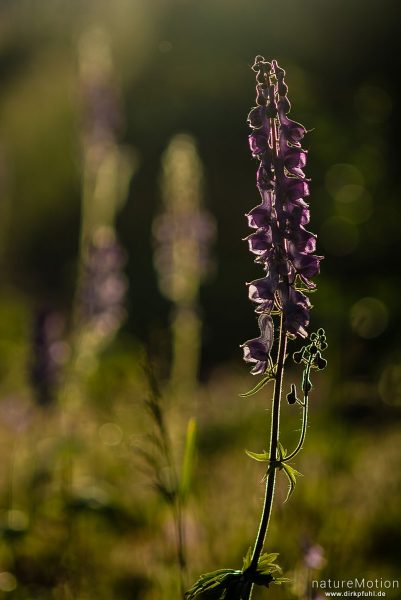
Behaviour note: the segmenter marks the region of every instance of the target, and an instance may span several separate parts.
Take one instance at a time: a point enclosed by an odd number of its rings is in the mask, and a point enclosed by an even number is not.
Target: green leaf
[[[201,576],[191,589],[185,594],[185,600],[222,600],[227,597],[227,592],[232,591],[243,576],[242,571],[229,569],[222,569]],[[237,600],[240,600],[239,595]],[[232,596],[234,600],[235,596]]]
[[[265,565],[271,565],[275,567],[276,568],[278,568],[278,565],[273,564],[276,559],[278,558],[279,554],[279,553],[265,553],[259,558],[258,565],[258,569],[263,566],[263,569]]]
[[[239,394],[241,398],[242,397],[249,397],[255,394],[259,391],[270,381],[275,379],[275,377],[273,373],[269,372],[265,377],[256,384],[256,386],[249,391],[244,393]]]
[[[245,450],[246,454],[251,458],[259,462],[269,462],[270,458],[269,454],[265,451],[262,452],[264,453],[255,453],[248,450]]]
[[[278,444],[278,461],[280,461],[284,460],[287,455],[287,451],[279,441]]]
[[[302,476],[302,474],[292,467],[285,463],[283,463],[283,469],[289,481],[290,486],[288,491],[287,496],[284,502],[286,503],[288,501],[294,490],[296,485],[296,477],[298,476]]]
[[[184,451],[184,452],[179,489],[180,499],[185,500],[190,490],[192,477],[196,446],[196,434],[197,430],[196,421],[194,418],[190,418],[187,425],[186,437]]]
[[[284,577],[277,577],[279,578],[274,578],[274,579],[273,583],[279,585],[283,585],[281,584],[285,583],[291,582],[291,579]]]

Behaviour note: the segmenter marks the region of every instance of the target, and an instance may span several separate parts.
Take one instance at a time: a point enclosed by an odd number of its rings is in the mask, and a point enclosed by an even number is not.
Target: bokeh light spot
[[[121,442],[123,437],[123,433],[120,427],[114,423],[109,422],[102,425],[99,429],[99,436],[101,440],[105,445],[112,446],[117,445]]]
[[[380,395],[382,399],[386,404],[394,406],[401,406],[401,364],[387,364],[382,372],[379,380],[378,389]]]
[[[354,251],[358,244],[359,238],[358,230],[352,222],[342,217],[331,217],[323,223],[320,232],[320,238],[325,249],[329,253],[335,256],[345,256],[350,254]]]
[[[351,327],[361,338],[370,339],[377,337],[385,330],[388,324],[388,310],[384,303],[375,298],[369,297],[365,297],[355,303],[351,308],[350,315]]]
[[[5,592],[10,592],[14,591],[17,587],[17,581],[15,577],[12,573],[4,571],[0,573],[0,591]]]
[[[359,224],[367,221],[373,213],[373,203],[372,198],[368,191],[363,186],[355,184],[347,184],[339,189],[335,196],[337,213],[355,224]]]
[[[358,168],[351,164],[342,163],[340,164],[336,164],[331,166],[326,173],[325,178],[325,184],[329,193],[335,198],[340,189],[348,185],[355,185],[364,186],[364,177]]]
[[[27,513],[16,509],[8,510],[7,517],[8,526],[15,531],[23,531],[27,529],[29,523],[29,519]]]

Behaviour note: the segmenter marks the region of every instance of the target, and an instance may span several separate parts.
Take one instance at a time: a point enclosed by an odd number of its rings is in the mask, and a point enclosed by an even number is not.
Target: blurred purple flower
[[[303,550],[303,560],[306,567],[310,569],[320,570],[325,566],[326,562],[325,553],[323,547],[317,544],[305,543]]]
[[[306,337],[311,305],[308,299],[300,289],[312,289],[316,286],[310,279],[318,273],[322,257],[313,254],[316,249],[316,236],[305,228],[309,221],[309,207],[304,198],[309,196],[309,186],[303,170],[307,159],[307,151],[302,148],[300,143],[306,132],[305,127],[287,117],[291,107],[287,96],[288,88],[285,82],[285,72],[274,60],[270,63],[258,55],[253,68],[256,73],[257,106],[249,112],[248,121],[252,131],[249,137],[251,153],[259,162],[257,173],[257,185],[263,202],[247,213],[248,226],[255,230],[246,239],[250,250],[255,256],[255,262],[262,264],[266,272],[265,277],[249,283],[249,297],[257,305],[255,310],[263,316],[269,316],[272,311],[283,312],[285,331],[293,337]],[[244,344],[244,359],[248,362],[257,362],[251,373],[263,373],[263,360],[259,358],[265,334],[261,328],[261,337]],[[259,318],[259,326],[271,328],[271,320]]]
[[[60,315],[48,308],[43,308],[37,311],[34,320],[32,338],[32,353],[30,369],[30,377],[36,400],[40,406],[48,406],[54,401],[55,393],[60,373],[61,366],[66,362],[69,352],[69,348],[62,338],[63,326],[63,321]]]
[[[120,326],[125,316],[124,303],[128,285],[123,270],[126,260],[126,254],[118,242],[112,229],[106,228],[100,228],[93,237],[88,246],[80,292],[80,318],[83,323],[89,323],[98,330],[107,335],[113,334]]]

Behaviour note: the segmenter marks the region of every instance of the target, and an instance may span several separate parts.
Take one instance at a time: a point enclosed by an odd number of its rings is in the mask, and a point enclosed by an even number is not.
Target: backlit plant
[[[311,334],[309,343],[293,354],[293,361],[303,366],[300,398],[294,383],[287,394],[288,404],[298,404],[302,410],[302,426],[299,440],[293,451],[287,451],[280,441],[280,406],[283,389],[283,376],[287,357],[287,342],[298,338],[305,339],[308,335],[311,304],[307,294],[315,290],[316,286],[311,280],[319,271],[321,257],[314,254],[316,247],[316,236],[305,228],[309,221],[309,207],[305,200],[309,193],[309,186],[303,170],[308,153],[300,146],[307,129],[287,116],[291,107],[287,96],[288,88],[285,82],[285,72],[275,61],[269,62],[258,55],[252,68],[256,73],[256,104],[247,117],[251,130],[249,140],[252,156],[258,160],[257,185],[262,201],[246,215],[252,232],[247,238],[250,251],[264,270],[264,276],[248,284],[250,298],[255,305],[260,335],[242,344],[245,361],[252,365],[251,374],[262,376],[257,385],[243,396],[251,396],[262,389],[270,381],[274,381],[269,449],[260,453],[246,452],[250,457],[266,464],[266,488],[261,520],[255,543],[244,557],[242,570],[222,569],[202,576],[186,595],[187,600],[198,598],[214,600],[249,600],[255,585],[269,587],[271,583],[281,584],[287,581],[276,562],[278,553],[263,553],[273,502],[277,472],[282,471],[290,482],[286,502],[295,488],[298,473],[290,463],[303,447],[307,426],[309,394],[312,388],[311,373],[327,366],[322,354],[327,345],[323,328]]]

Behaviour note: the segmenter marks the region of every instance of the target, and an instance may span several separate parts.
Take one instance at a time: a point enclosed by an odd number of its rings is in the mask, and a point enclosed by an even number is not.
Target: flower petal
[[[243,358],[245,362],[255,363],[255,365],[251,371],[252,374],[259,374],[265,372],[269,355],[274,341],[274,332],[273,319],[268,315],[264,314],[259,316],[258,323],[261,335],[257,338],[248,341],[241,345],[243,349]]]
[[[267,277],[252,281],[249,285],[249,296],[250,300],[263,306],[263,310],[271,310],[274,303],[274,297],[278,284],[278,275],[268,275]]]
[[[262,203],[257,206],[250,211],[246,215],[248,222],[249,227],[257,229],[270,226],[271,208],[272,206],[271,201],[271,197],[267,194],[266,194]]]
[[[262,227],[254,233],[244,238],[248,241],[249,249],[251,252],[257,255],[261,255],[270,250],[272,246],[272,232],[270,227]]]

